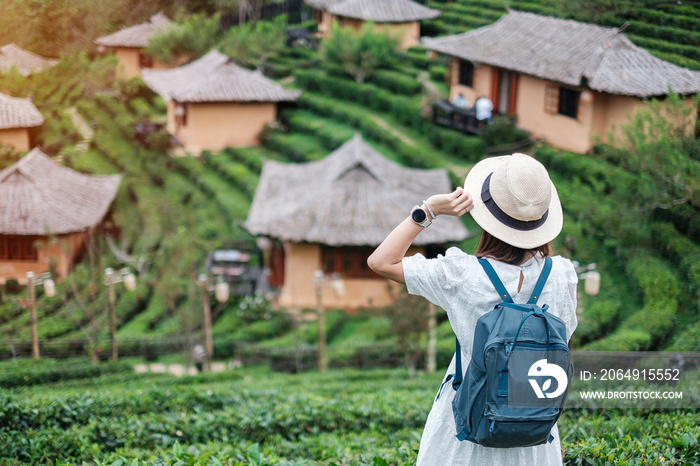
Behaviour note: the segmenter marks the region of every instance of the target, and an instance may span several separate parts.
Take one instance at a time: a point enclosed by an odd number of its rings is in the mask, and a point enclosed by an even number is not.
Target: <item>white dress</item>
[[[462,365],[465,372],[472,355],[472,342],[475,326],[479,317],[492,309],[501,300],[476,257],[453,247],[447,250],[446,254],[435,259],[426,259],[421,253],[403,259],[403,269],[408,292],[425,298],[445,310],[452,327],[460,342],[462,353]],[[451,466],[455,465],[484,466],[533,466],[562,465],[559,436],[557,426],[551,431],[555,439],[550,443],[531,447],[509,448],[489,448],[467,441],[457,441],[452,408],[454,393],[451,384],[446,383],[439,398],[434,402],[427,419],[420,445],[417,462],[417,466]],[[537,304],[550,306],[549,311],[561,318],[567,326],[567,341],[576,327],[576,289],[578,280],[573,264],[567,259],[557,256],[552,258],[552,271]],[[496,272],[515,303],[526,303],[539,277],[544,260],[540,255],[530,259],[520,267],[490,260]],[[454,372],[455,362],[454,356],[444,377]],[[524,278],[520,292],[518,292],[521,271]]]

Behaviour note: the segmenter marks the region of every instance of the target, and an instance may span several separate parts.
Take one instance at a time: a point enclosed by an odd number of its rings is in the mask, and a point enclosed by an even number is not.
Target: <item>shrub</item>
[[[394,59],[395,51],[399,43],[398,39],[387,34],[376,32],[373,24],[367,23],[357,32],[350,28],[343,28],[338,25],[334,24],[330,38],[326,39],[323,43],[325,58],[341,67],[360,84],[379,67],[389,65]]]
[[[25,361],[13,367],[4,366],[0,371],[0,387],[8,388],[22,386],[44,384],[58,381],[97,377],[105,374],[124,373],[132,373],[133,369],[130,363],[123,361],[93,365],[83,360],[58,361],[52,360],[43,360],[38,362],[30,361]]]
[[[521,141],[528,137],[528,133],[517,128],[516,123],[516,118],[503,115],[495,118],[493,124],[487,126],[484,132],[483,137],[484,142],[488,147],[493,146],[506,145]]]
[[[5,293],[12,294],[17,294],[21,292],[23,288],[19,283],[18,279],[12,278],[7,278],[5,282],[4,289]]]

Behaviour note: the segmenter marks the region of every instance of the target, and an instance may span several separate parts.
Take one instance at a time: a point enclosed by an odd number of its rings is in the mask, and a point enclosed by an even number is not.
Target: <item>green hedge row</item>
[[[653,52],[659,52],[677,55],[680,54],[687,59],[700,60],[700,50],[697,46],[675,43],[664,40],[653,38],[632,34],[626,34],[635,44],[648,49]]]
[[[667,26],[660,26],[636,20],[630,20],[629,32],[639,34],[647,37],[661,39],[681,44],[687,44],[695,46],[700,46],[700,32],[685,30],[677,27]]]
[[[700,294],[700,246],[677,232],[674,226],[668,223],[656,223],[651,226],[653,242],[663,255],[673,262],[684,275],[684,279],[689,283],[689,292],[697,296]],[[700,309],[700,302],[697,302],[698,309]]]
[[[277,131],[272,131],[265,137],[264,142],[267,147],[284,155],[285,159],[290,162],[297,163],[320,159],[329,153],[327,149],[315,138],[308,135],[295,133],[287,134]]]
[[[636,284],[639,291],[643,296],[643,307],[634,313],[621,324],[615,332],[584,347],[585,350],[624,351],[639,351],[655,349],[669,334],[674,328],[680,290],[674,271],[662,260],[652,256],[644,251],[637,251],[637,255],[628,262],[626,269],[632,279]]]
[[[262,167],[261,155],[255,152],[255,148],[239,148],[227,147],[221,153],[231,159],[232,161],[240,163],[244,165],[253,173],[257,173],[259,174]]]
[[[579,179],[594,187],[604,195],[611,193],[613,189],[634,190],[637,182],[637,177],[618,167],[598,158],[571,152],[562,151],[548,146],[540,146],[536,152],[536,158],[542,162],[548,169],[556,172],[569,179]]]
[[[447,153],[466,160],[477,161],[483,153],[484,143],[480,138],[466,135],[456,131],[440,127],[423,117],[420,103],[416,100],[394,95],[370,84],[361,85],[351,82],[341,82],[322,75],[302,71],[296,73],[298,83],[309,91],[318,92],[340,99],[365,105],[371,109],[380,112],[389,112],[398,123],[413,128],[428,137],[431,144]],[[399,153],[408,165],[419,167],[432,167],[441,166],[442,162],[437,154],[422,152],[414,146],[408,146],[367,116],[366,110],[352,107],[348,104],[343,104],[333,99],[317,96],[310,96],[308,91],[299,101],[300,105],[309,107],[316,112],[342,121],[349,122],[373,139],[380,141]]]
[[[356,131],[346,126],[334,123],[333,121],[319,117],[312,113],[304,110],[299,110],[291,113],[285,118],[289,126],[291,131],[298,131],[312,135],[327,149],[329,153],[333,151],[352,138]]]
[[[694,242],[700,243],[700,214],[697,208],[688,203],[684,203],[668,209],[657,209],[654,213],[654,218],[660,221],[673,223],[677,230]]]
[[[653,49],[648,50],[654,55],[659,58],[666,61],[673,63],[679,66],[695,70],[700,70],[700,61],[689,58],[685,56],[674,53],[664,52]]]
[[[19,363],[10,365],[5,363],[0,370],[0,387],[7,388],[50,383],[58,381],[98,377],[105,374],[124,373],[130,373],[134,370],[129,362],[114,362],[92,365],[86,360],[53,361],[48,360],[36,362],[23,360]],[[0,430],[2,430],[2,421],[8,413],[1,413],[0,418]]]
[[[403,60],[408,62],[412,66],[421,69],[426,69],[432,64],[434,60],[430,58],[427,54],[427,50],[420,47],[413,47],[400,54]]]
[[[387,69],[378,69],[369,74],[365,79],[365,83],[371,84],[395,94],[410,96],[414,96],[421,91],[422,86],[417,77],[417,72],[403,72]],[[324,63],[321,67],[329,77],[356,83],[350,75],[340,67],[331,63]]]
[[[437,167],[441,165],[442,158],[417,146],[408,144],[394,135],[381,125],[367,116],[366,112],[360,107],[351,107],[345,104],[339,105],[336,100],[309,93],[305,93],[299,101],[300,105],[310,109],[319,114],[347,122],[358,129],[369,138],[385,144],[395,151],[406,165],[423,168]]]
[[[655,9],[647,8],[639,8],[634,14],[635,17],[648,23],[657,26],[670,26],[691,31],[700,31],[700,13],[696,10],[693,16],[676,13],[669,13]]]
[[[460,13],[445,12],[440,17],[444,21],[449,21],[452,27],[459,27],[461,32],[467,29],[473,29],[492,24],[494,20],[486,18],[467,16]]]
[[[214,154],[208,151],[204,151],[201,155],[202,160],[208,165],[218,172],[222,177],[245,194],[248,199],[252,200],[257,182],[257,175],[254,175],[245,165],[233,162],[229,158],[222,154]]]
[[[455,3],[448,3],[441,6],[440,8],[443,12],[443,16],[449,14],[454,15],[458,15],[462,17],[474,17],[494,22],[506,13],[506,10],[502,8],[498,9],[494,9],[492,4],[482,6],[474,3],[465,4]]]

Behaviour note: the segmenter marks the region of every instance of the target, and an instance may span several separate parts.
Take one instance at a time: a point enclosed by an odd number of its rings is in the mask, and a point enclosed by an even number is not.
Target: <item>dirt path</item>
[[[413,140],[387,123],[387,122],[378,116],[374,115],[370,115],[373,121],[374,121],[380,126],[387,131],[407,144],[412,146],[416,144]]]
[[[186,366],[182,364],[173,364],[154,363],[150,364],[137,364],[133,367],[136,373],[162,373],[160,374],[168,373],[180,377],[186,375],[197,375],[197,371],[195,367],[191,366]],[[212,362],[211,372],[221,372],[227,370],[227,364],[220,362]]]
[[[90,142],[94,136],[94,131],[92,128],[78,112],[75,107],[69,107],[66,111],[70,117],[73,124],[83,138],[75,147],[77,150],[82,151],[87,150]]]

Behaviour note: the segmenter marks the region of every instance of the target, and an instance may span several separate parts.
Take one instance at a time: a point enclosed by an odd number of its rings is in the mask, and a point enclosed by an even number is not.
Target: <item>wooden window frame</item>
[[[574,119],[578,119],[578,114],[580,102],[581,91],[577,89],[567,87],[552,83],[547,85],[545,89],[544,109],[545,113],[552,115],[559,115]],[[567,108],[566,101],[574,108]],[[575,99],[575,103],[570,102],[570,99]]]
[[[148,69],[153,68],[154,64],[154,62],[153,57],[144,53],[142,49],[139,52],[139,67],[142,68]]]
[[[325,274],[330,274],[337,273],[346,278],[353,278],[376,279],[381,277],[369,269],[367,265],[367,259],[374,250],[372,247],[350,246],[342,246],[338,247],[321,245],[321,266]]]
[[[559,102],[559,86],[554,84],[547,84],[545,88],[544,110],[546,114],[554,115],[558,114]]]
[[[509,91],[507,109],[507,115],[511,117],[515,116],[516,112],[517,92],[518,86],[519,74],[512,70],[505,70],[509,72],[509,83],[508,81]],[[494,108],[493,112],[497,115],[500,102],[500,84],[502,69],[494,67],[493,66],[491,76],[491,99]]]
[[[0,260],[5,261],[27,261],[36,262],[38,259],[38,251],[35,244],[39,236],[4,235],[0,235]]]

